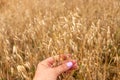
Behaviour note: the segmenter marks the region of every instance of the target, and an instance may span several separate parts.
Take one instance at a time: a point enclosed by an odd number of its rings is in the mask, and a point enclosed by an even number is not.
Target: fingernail
[[[67,65],[67,67],[71,68],[73,65],[73,63],[72,62],[68,62]]]

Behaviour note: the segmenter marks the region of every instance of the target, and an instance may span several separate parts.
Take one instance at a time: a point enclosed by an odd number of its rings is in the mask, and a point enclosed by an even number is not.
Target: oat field
[[[64,54],[69,53],[73,55],[72,59],[77,59],[78,61],[79,68],[69,74],[62,74],[58,80],[120,80],[120,0],[0,0],[0,80],[32,80],[36,69],[37,64],[42,60],[47,58],[47,57],[59,54]]]

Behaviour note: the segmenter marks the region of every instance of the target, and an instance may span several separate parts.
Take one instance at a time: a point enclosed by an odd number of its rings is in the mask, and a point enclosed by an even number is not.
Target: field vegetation
[[[47,58],[47,57],[59,54],[64,54],[69,53],[73,55],[72,59],[77,59],[78,61],[79,68],[69,74],[62,74],[58,80],[120,80],[120,0],[0,0],[0,80],[32,80],[38,63],[42,60]]]

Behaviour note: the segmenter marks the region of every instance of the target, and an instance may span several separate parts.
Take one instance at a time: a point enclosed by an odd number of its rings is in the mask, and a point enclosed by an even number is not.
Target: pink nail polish
[[[73,63],[72,62],[68,62],[67,65],[67,67],[71,68],[73,65]]]

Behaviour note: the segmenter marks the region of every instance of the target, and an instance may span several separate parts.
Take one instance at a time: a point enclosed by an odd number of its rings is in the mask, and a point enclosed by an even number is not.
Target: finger
[[[75,65],[74,63],[74,66],[72,68],[65,72],[66,74],[72,72],[73,70],[77,70],[78,68],[77,62]]]
[[[59,67],[55,67],[54,69],[57,75],[61,75],[60,74],[69,70],[73,68],[72,67],[76,64],[75,61],[70,61],[68,62],[63,64],[58,66]]]
[[[60,59],[63,59],[64,60],[71,56],[70,54],[60,54],[62,55],[57,55],[53,57],[50,57],[41,62],[43,64],[45,64],[49,66],[54,65],[52,64],[56,61],[60,61]]]

